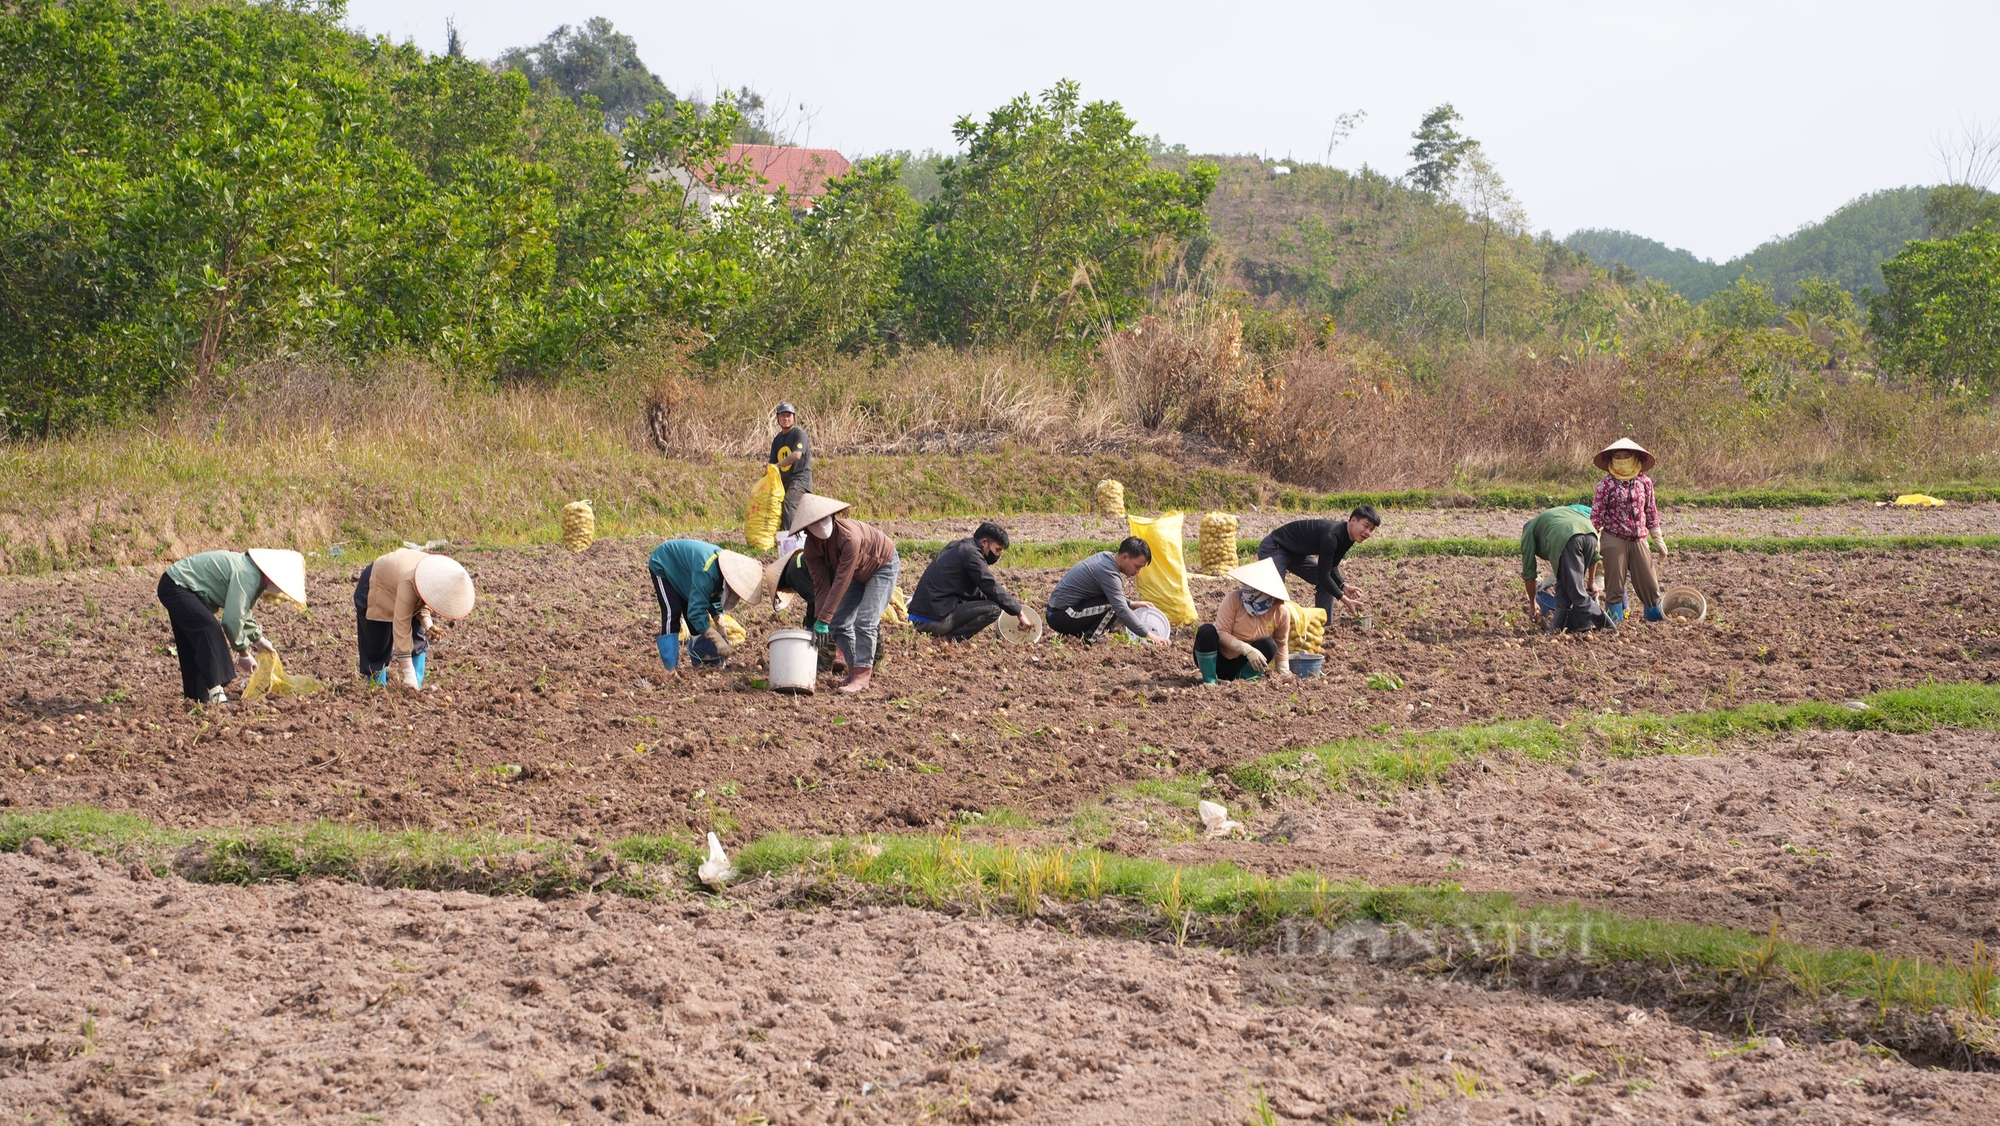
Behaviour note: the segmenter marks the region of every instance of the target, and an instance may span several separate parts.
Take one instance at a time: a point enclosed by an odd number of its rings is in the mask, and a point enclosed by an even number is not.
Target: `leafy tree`
[[[581,108],[591,108],[590,98],[614,132],[655,102],[672,108],[676,98],[639,57],[635,41],[603,17],[593,17],[580,26],[560,25],[539,44],[504,50],[494,64],[498,69],[521,73],[536,91],[549,86]]]
[[[1423,191],[1442,193],[1450,185],[1466,155],[1477,147],[1479,142],[1461,134],[1452,123],[1462,121],[1462,117],[1450,103],[1443,103],[1427,113],[1412,136],[1416,143],[1409,154],[1416,162],[1405,174],[1411,184]]]
[[[905,299],[916,334],[961,343],[1013,340],[1047,343],[1089,337],[1103,324],[1126,321],[1142,309],[1145,294],[1179,246],[1206,227],[1202,208],[1217,179],[1215,166],[1198,161],[1182,172],[1152,167],[1146,141],[1116,102],[1083,102],[1077,82],[1062,81],[1036,99],[1024,95],[991,113],[983,123],[963,116],[953,130],[965,152],[941,162],[939,195],[924,209],[916,244],[904,274]]]
[[[1767,286],[1745,274],[1727,287],[1709,296],[1700,306],[1703,318],[1710,326],[1720,331],[1749,331],[1770,327],[1779,317],[1778,305]]]
[[[2000,390],[2000,229],[1985,224],[1952,238],[1915,242],[1882,267],[1888,290],[1871,301],[1871,322],[1882,343],[1882,363],[1886,370],[1927,380],[1941,390],[1984,396]]]
[[[1964,184],[1951,184],[1932,187],[1924,203],[1923,213],[1927,236],[1933,239],[1952,238],[1983,222],[2000,225],[2000,194]]]

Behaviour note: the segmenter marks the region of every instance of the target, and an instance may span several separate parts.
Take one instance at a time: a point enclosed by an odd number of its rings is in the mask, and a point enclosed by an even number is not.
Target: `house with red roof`
[[[736,144],[731,146],[722,164],[727,168],[744,167],[751,173],[749,186],[717,185],[718,177],[707,169],[696,175],[683,168],[656,170],[649,178],[658,180],[670,178],[689,190],[690,198],[706,216],[715,206],[728,206],[738,195],[752,193],[769,198],[782,188],[792,209],[808,212],[827,191],[828,182],[848,173],[852,163],[836,150],[774,145]]]

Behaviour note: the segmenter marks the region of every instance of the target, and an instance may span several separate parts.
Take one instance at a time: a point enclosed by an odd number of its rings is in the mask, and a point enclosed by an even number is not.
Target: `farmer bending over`
[[[306,593],[303,557],[296,550],[252,549],[246,552],[212,551],[186,557],[166,568],[156,591],[170,621],[186,699],[209,704],[228,703],[224,687],[239,675],[248,676],[257,666],[249,651],[276,652],[251,613],[256,602],[276,593],[303,607]]]
[[[1315,588],[1315,605],[1326,612],[1331,622],[1335,602],[1357,612],[1363,604],[1359,592],[1348,586],[1339,566],[1350,549],[1368,539],[1382,524],[1376,508],[1366,504],[1356,507],[1345,520],[1305,519],[1283,524],[1264,537],[1258,546],[1257,559],[1273,561],[1280,575],[1296,574]]]
[[[955,641],[965,641],[995,623],[1003,613],[1022,615],[1023,605],[998,581],[990,568],[1009,545],[1008,533],[1000,526],[991,522],[980,524],[971,537],[950,543],[927,567],[908,606],[911,620],[917,631]]]
[[[655,640],[664,668],[675,671],[680,665],[679,632],[684,621],[693,637],[688,649],[696,666],[722,665],[734,649],[721,628],[720,616],[739,602],[755,601],[762,583],[763,569],[753,558],[690,538],[663,542],[649,556],[648,569],[661,616],[661,630]]]
[[[809,495],[802,500],[789,531],[805,531],[808,537],[802,553],[816,595],[814,633],[834,643],[848,670],[837,690],[853,695],[869,688],[879,649],[879,624],[896,586],[900,565],[894,542],[878,529],[842,514],[852,509],[847,503],[823,496]]]
[[[427,634],[433,615],[450,620],[462,619],[474,608],[475,588],[465,569],[453,559],[418,549],[404,548],[383,555],[361,571],[352,600],[356,611],[358,663],[362,678],[386,685],[390,666],[394,666],[398,686],[411,690],[420,690],[426,673],[429,640]]]
[[[1137,637],[1145,637],[1153,644],[1166,644],[1168,639],[1149,635],[1146,625],[1131,612],[1137,608],[1151,608],[1152,602],[1128,601],[1124,587],[1125,579],[1132,579],[1153,560],[1151,549],[1143,539],[1130,535],[1114,551],[1100,551],[1070,568],[1051,595],[1047,618],[1048,624],[1058,632],[1093,643],[1116,621]]]
[[[1522,575],[1530,612],[1539,615],[1541,608],[1536,602],[1538,560],[1549,560],[1554,572],[1555,584],[1549,629],[1570,632],[1583,632],[1600,628],[1616,628],[1592,596],[1592,576],[1601,558],[1597,535],[1586,510],[1579,505],[1549,508],[1524,524],[1521,541]]]

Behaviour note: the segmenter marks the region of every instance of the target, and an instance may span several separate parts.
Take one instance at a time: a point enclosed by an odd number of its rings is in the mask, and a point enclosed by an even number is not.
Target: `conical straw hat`
[[[1640,460],[1641,472],[1649,472],[1657,460],[1651,453],[1632,440],[1621,438],[1608,445],[1594,457],[1593,464],[1601,471],[1608,471],[1610,461],[1615,454],[1621,452],[1631,452],[1637,454]]]
[[[1261,559],[1252,563],[1241,565],[1226,572],[1226,576],[1244,585],[1281,601],[1292,601],[1276,563],[1270,559]]]
[[[788,532],[800,531],[826,517],[831,516],[851,508],[849,503],[818,494],[807,494],[799,504]]]
[[[764,567],[752,558],[730,550],[724,549],[718,552],[717,562],[725,584],[737,597],[739,601],[747,604],[755,601],[764,582]]]
[[[306,604],[306,590],[303,557],[298,551],[278,549],[250,548],[247,553],[266,579],[286,597],[302,606]]]
[[[412,577],[419,597],[434,614],[449,620],[461,619],[470,613],[475,603],[476,594],[473,582],[463,566],[451,558],[441,555],[427,555],[417,566]]]

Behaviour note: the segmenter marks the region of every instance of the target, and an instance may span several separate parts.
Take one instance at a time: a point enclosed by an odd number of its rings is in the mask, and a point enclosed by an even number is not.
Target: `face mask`
[[[817,521],[807,527],[807,532],[815,538],[824,540],[830,537],[834,524],[834,517],[828,516]]]
[[[984,551],[982,556],[989,566],[997,563],[1002,554],[998,551]]]
[[[1270,596],[1249,588],[1245,588],[1240,591],[1240,596],[1244,606],[1253,615],[1260,616],[1268,612],[1272,607],[1275,600]]]
[[[1610,462],[1610,471],[1613,476],[1621,480],[1629,480],[1637,476],[1639,472],[1639,462],[1636,456],[1628,454],[1622,454],[1613,457]]]

